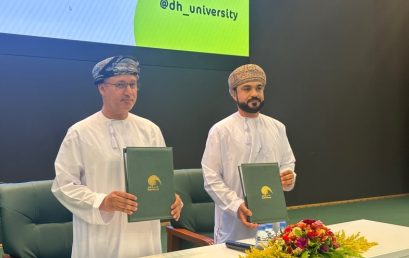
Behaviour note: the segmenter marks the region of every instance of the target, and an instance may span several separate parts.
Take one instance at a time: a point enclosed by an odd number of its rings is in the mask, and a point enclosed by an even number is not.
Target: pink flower
[[[296,244],[296,246],[302,249],[304,249],[307,245],[308,242],[306,238],[302,237],[298,239],[295,244]]]
[[[327,245],[322,245],[320,248],[321,251],[324,252],[328,252],[329,250],[329,246]]]

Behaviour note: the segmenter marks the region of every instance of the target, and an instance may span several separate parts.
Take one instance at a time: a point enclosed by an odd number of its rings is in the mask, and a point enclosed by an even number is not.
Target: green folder
[[[283,221],[288,219],[287,209],[279,172],[279,168],[277,163],[250,163],[248,164],[242,164],[239,168],[240,179],[246,205],[252,212],[252,216],[247,218],[249,222],[258,223],[267,223]]]
[[[173,184],[173,155],[172,148],[168,147],[128,147],[123,149],[126,185],[126,191],[137,196],[138,210],[131,215],[128,215],[128,221],[131,222],[151,220],[161,219],[162,220],[171,219],[170,208],[171,204],[175,201],[175,194]]]

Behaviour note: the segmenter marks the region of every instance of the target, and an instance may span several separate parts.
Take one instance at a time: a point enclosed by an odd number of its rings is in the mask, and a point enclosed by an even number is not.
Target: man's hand
[[[237,210],[237,215],[239,219],[245,227],[252,229],[257,228],[258,224],[248,222],[247,219],[247,217],[252,215],[252,212],[246,207],[245,203],[242,203],[239,207],[238,212]]]
[[[113,191],[106,196],[102,202],[99,208],[100,210],[109,212],[120,211],[128,214],[129,215],[133,214],[133,212],[137,211],[137,207],[138,205],[136,201],[137,197],[131,194],[125,192],[117,191]]]
[[[171,214],[174,220],[175,219],[177,221],[179,220],[181,211],[183,206],[183,203],[179,195],[177,194],[175,194],[175,201],[171,206]]]
[[[294,172],[290,170],[285,170],[280,172],[281,181],[283,188],[287,188],[291,187],[294,183]]]

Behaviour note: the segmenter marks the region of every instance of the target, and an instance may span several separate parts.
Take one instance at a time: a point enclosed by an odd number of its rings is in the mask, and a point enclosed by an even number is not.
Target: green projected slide
[[[136,7],[134,22],[134,34],[136,46],[200,52],[229,55],[242,56],[249,56],[249,0],[138,0]]]
[[[155,48],[239,56],[249,56],[249,0],[122,0],[118,1],[106,0],[38,0],[34,1],[20,0],[0,0],[0,33],[4,33],[83,41]]]

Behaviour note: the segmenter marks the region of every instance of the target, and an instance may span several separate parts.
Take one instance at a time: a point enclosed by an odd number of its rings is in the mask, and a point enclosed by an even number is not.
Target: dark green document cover
[[[173,155],[172,148],[168,147],[128,147],[123,149],[125,170],[126,191],[137,196],[138,210],[133,214],[128,216],[128,221],[131,222],[151,220],[162,219],[171,219],[170,211],[171,211],[170,205],[175,201],[175,194],[173,184]]]
[[[244,197],[247,207],[251,210],[253,215],[247,219],[249,222],[258,223],[267,223],[283,221],[288,219],[287,209],[279,172],[279,168],[277,163],[251,163],[247,164],[243,164],[239,167],[239,171]]]

